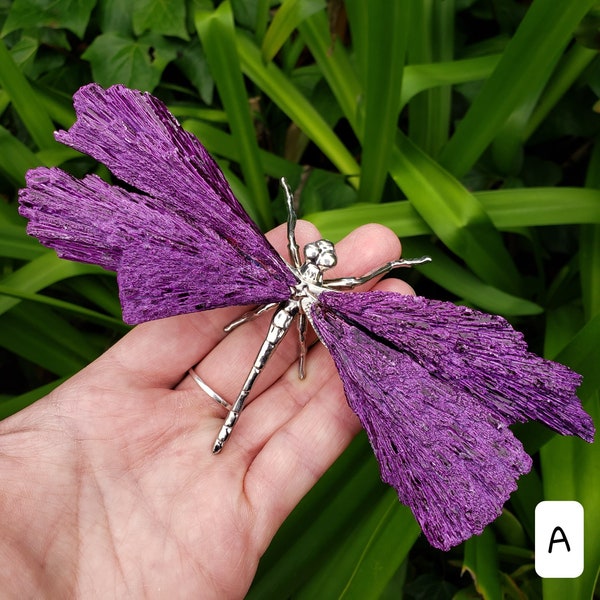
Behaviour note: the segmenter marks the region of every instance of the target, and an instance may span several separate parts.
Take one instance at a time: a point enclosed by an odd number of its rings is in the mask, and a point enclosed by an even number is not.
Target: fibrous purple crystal
[[[592,442],[595,427],[574,393],[581,377],[563,366],[529,353],[522,336],[503,319],[449,303],[384,292],[346,293],[324,291],[311,307],[309,317],[322,342],[329,348],[342,379],[349,404],[362,421],[380,464],[383,479],[397,490],[400,500],[409,505],[433,546],[446,549],[478,533],[499,514],[520,476],[531,468],[531,460],[507,426],[534,418],[563,434],[573,434]],[[152,96],[118,86],[104,90],[95,84],[82,88],[75,96],[77,121],[68,132],[59,132],[56,139],[92,156],[109,167],[115,176],[140,192],[109,184],[94,174],[78,179],[56,168],[39,168],[27,173],[27,187],[20,192],[21,214],[29,219],[28,232],[66,258],[94,263],[117,272],[124,320],[133,323],[222,306],[266,303],[290,299],[290,288],[299,281],[255,226],[232,193],[220,169],[195,137],[183,130],[161,102]]]
[[[535,419],[564,434],[574,434],[592,442],[595,427],[575,394],[580,377],[562,365],[541,358],[529,352],[522,336],[503,319],[449,303],[391,293],[375,292],[345,294],[324,291],[311,309],[311,320],[319,336],[332,355],[343,382],[347,400],[362,422],[379,462],[383,480],[395,488],[401,501],[410,507],[432,545],[445,550],[478,533],[500,514],[503,505],[516,486],[516,479],[530,469],[531,460],[507,426],[518,421]]]
[[[93,174],[79,180],[58,169],[39,168],[27,173],[27,187],[20,192],[21,214],[29,219],[28,232],[56,250],[61,257],[96,264],[117,271],[124,320],[133,323],[222,306],[280,301],[289,297],[289,287],[295,283],[292,273],[237,201],[218,166],[195,137],[182,129],[163,104],[152,96],[119,86],[104,90],[95,84],[81,89],[74,97],[78,120],[69,131],[55,134],[58,140],[92,156],[107,165],[118,178],[142,191],[137,194],[107,183]]]

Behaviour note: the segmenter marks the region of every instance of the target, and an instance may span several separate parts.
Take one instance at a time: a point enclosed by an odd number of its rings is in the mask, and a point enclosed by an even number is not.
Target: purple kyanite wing
[[[93,84],[80,89],[74,97],[78,120],[69,131],[56,133],[57,139],[105,163],[117,177],[142,191],[138,194],[107,183],[94,175],[78,180],[58,169],[39,168],[28,173],[27,187],[20,192],[21,214],[29,219],[28,231],[65,258],[92,263],[117,271],[124,319],[132,323],[223,306],[272,302],[286,299],[295,280],[290,270],[235,199],[220,169],[197,139],[183,130],[161,102],[150,95],[118,86],[105,90]]]
[[[595,428],[574,393],[580,377],[561,365],[546,361],[528,352],[522,338],[505,320],[448,303],[382,292],[344,294],[324,291],[311,309],[311,322],[332,355],[343,382],[348,402],[363,424],[381,467],[382,478],[397,490],[400,500],[410,507],[432,545],[445,550],[478,533],[500,514],[503,505],[516,487],[516,479],[530,468],[531,460],[506,425],[535,418],[563,433],[576,434],[591,442]]]

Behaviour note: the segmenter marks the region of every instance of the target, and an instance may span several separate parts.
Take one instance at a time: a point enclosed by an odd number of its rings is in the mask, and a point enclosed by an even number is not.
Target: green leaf
[[[435,87],[481,80],[488,78],[497,65],[500,59],[500,55],[489,55],[487,56],[451,61],[445,61],[428,64],[406,65],[404,73],[401,96],[401,105],[405,104],[412,98],[421,92]]]
[[[331,561],[331,549],[336,547],[341,539],[346,539],[356,525],[379,499],[383,490],[377,466],[366,436],[360,433],[352,442],[348,448],[293,511],[278,532],[261,560],[256,577],[247,596],[248,600],[295,596],[296,590],[314,577],[316,572],[323,568],[327,569]]]
[[[17,270],[0,279],[0,284],[24,293],[36,292],[63,279],[83,274],[94,273],[106,273],[102,268],[96,266],[59,259],[54,251],[46,250],[44,254],[26,264]],[[0,315],[10,310],[21,301],[17,298],[0,297]]]
[[[526,109],[536,101],[578,23],[597,0],[571,0],[567,3],[554,0],[534,0],[512,39],[507,46],[498,65],[458,126],[454,134],[440,155],[440,163],[458,178],[466,174],[515,112]]]
[[[264,178],[253,121],[251,117],[250,106],[242,75],[240,61],[237,50],[233,17],[229,2],[224,2],[213,12],[197,11],[195,15],[195,25],[228,117],[232,134],[240,148],[240,163],[246,184],[250,191],[260,220],[259,225],[267,229],[274,224],[270,208],[270,200]]]
[[[496,541],[490,527],[487,527],[481,535],[474,536],[465,542],[465,548],[463,564],[463,572],[468,571],[474,580],[475,586],[479,594],[486,600],[502,600],[503,596],[500,577]]]
[[[160,36],[152,33],[143,36],[137,40],[114,33],[100,34],[93,42],[82,56],[91,63],[94,80],[105,87],[119,83],[141,90],[152,91],[159,83],[163,70],[176,56],[176,51],[173,45]]]
[[[481,204],[496,228],[502,230],[510,230],[522,227],[535,226],[593,223],[600,223],[600,192],[596,190],[577,188],[522,188],[477,192],[473,194]],[[408,201],[386,203],[374,206],[370,204],[356,204],[351,207],[304,215],[304,217],[314,223],[328,238],[336,242],[359,226],[373,222],[384,224],[403,238],[422,235],[431,234],[432,230]]]
[[[3,40],[0,40],[0,85],[8,94],[15,109],[19,115],[32,138],[39,148],[49,148],[57,145],[53,136],[53,124],[45,110],[35,100],[35,94],[26,78],[16,65]]]
[[[597,392],[600,388],[600,370],[598,366],[600,362],[600,345],[598,341],[600,337],[600,313],[591,319],[578,331],[574,334],[570,341],[559,353],[556,357],[550,356],[550,358],[567,365],[577,372],[583,375],[583,380],[578,392],[579,397],[585,400]],[[555,324],[549,321],[548,328]]]
[[[241,158],[240,148],[233,136],[202,121],[190,119],[182,122],[183,127],[198,137],[211,154],[216,154],[235,162],[240,162]],[[300,179],[302,167],[270,152],[259,149],[260,160],[265,173],[276,179],[284,177],[292,182]]]
[[[317,62],[319,71],[327,82],[343,114],[348,120],[356,133],[360,129],[357,124],[358,118],[358,104],[362,97],[362,89],[359,81],[354,71],[354,65],[340,40],[336,39],[332,42],[326,15],[322,12],[317,12],[300,25],[299,29],[311,53]],[[363,2],[355,2],[351,5],[364,10],[367,5]],[[357,58],[361,59],[362,53],[357,53]],[[358,168],[353,174],[359,173]],[[359,31],[363,31],[363,27]]]
[[[0,154],[3,158],[0,162],[0,170],[15,186],[20,187],[25,186],[25,173],[30,169],[40,166],[40,161],[32,151],[15,137],[8,132],[4,127],[0,126]]]
[[[238,51],[244,73],[269,96],[274,103],[312,140],[343,175],[353,176],[352,183],[356,184],[357,180],[355,176],[360,172],[360,168],[351,153],[336,135],[326,121],[299,90],[294,85],[288,77],[271,62],[265,65],[259,50],[249,38],[242,33],[237,33]]]
[[[99,29],[102,33],[119,33],[129,37],[132,33],[132,16],[131,3],[120,0],[101,0],[97,12],[97,21]]]
[[[566,598],[591,599],[594,594],[594,589],[600,573],[600,528],[598,520],[594,516],[600,504],[600,487],[598,483],[598,473],[600,473],[600,443],[589,444],[575,437],[554,436],[555,438],[543,447],[540,452],[542,467],[545,500],[574,500],[580,502],[584,509],[584,572],[576,579],[544,579],[542,583],[544,600],[562,600]],[[600,422],[600,396],[597,392],[585,406],[597,425]],[[598,362],[595,367],[597,372]]]
[[[512,295],[481,281],[472,273],[450,258],[438,248],[423,238],[412,238],[403,242],[403,254],[408,257],[427,255],[431,257],[433,261],[419,268],[420,273],[465,301],[489,312],[509,316],[540,314],[544,310],[538,304],[520,297]]]
[[[299,599],[320,597],[325,598],[378,598],[403,562],[420,534],[420,529],[409,509],[399,503],[395,490],[388,489],[382,496],[349,532],[344,544],[338,544],[328,562],[314,574],[295,596]]]
[[[516,295],[520,294],[520,277],[512,259],[504,245],[499,233],[494,227],[489,217],[477,199],[471,194],[448,172],[411,142],[406,136],[398,132],[391,173],[394,180],[407,196],[411,203],[440,239],[455,253],[484,281],[494,286]]]
[[[88,309],[79,305],[39,294],[21,291],[0,283],[0,297],[5,296],[16,298],[33,302],[63,311],[68,312],[81,317],[85,317],[87,321],[110,327],[128,331],[129,327],[123,323],[122,319],[108,316],[93,310]]]
[[[185,0],[134,0],[132,20],[134,33],[138,36],[147,31],[151,31],[155,34],[168,35],[176,36],[189,41],[189,36],[186,27],[186,4]]]
[[[98,356],[100,349],[93,346],[88,337],[46,307],[27,302],[12,309],[9,314],[0,315],[0,346],[42,367],[59,376],[72,374],[81,369]]]
[[[2,223],[0,218],[0,257],[4,257],[15,258],[23,260],[30,260],[46,253],[48,251],[42,246],[32,237],[28,236],[22,226],[10,223]]]
[[[363,100],[359,107],[363,114],[359,118],[362,130],[359,134],[362,144],[362,159],[361,178],[357,200],[365,202],[380,202],[389,166],[391,162],[401,98],[402,75],[410,23],[410,4],[383,0],[371,0],[366,15],[366,23],[360,22],[367,32],[363,36],[365,43],[366,59],[369,67],[364,74]]]
[[[599,224],[581,228],[580,261],[582,293],[582,298],[586,317],[590,319],[600,313],[600,221]],[[588,167],[588,171],[585,184],[598,192],[597,209],[600,213],[600,140],[597,138]]]
[[[262,54],[263,58],[266,62],[271,61],[284,44],[290,37],[293,31],[308,17],[318,11],[322,10],[325,6],[325,0],[284,0],[276,12],[274,17],[264,37],[262,45]]]
[[[186,44],[176,59],[175,64],[195,87],[204,103],[210,106],[213,102],[214,86],[214,81],[210,72],[204,51],[198,38],[194,37],[190,43]]]
[[[84,35],[92,10],[96,4],[96,0],[14,0],[9,14],[3,29],[3,36],[17,29],[47,27],[58,29],[63,28],[68,29],[74,33],[81,39]]]
[[[455,7],[454,0],[436,3],[426,2],[414,2],[412,9],[408,55],[410,62],[417,65],[451,60],[454,52],[454,23]],[[450,128],[451,112],[451,88],[446,85],[429,89],[412,100],[408,109],[408,135],[421,149],[431,156],[437,156],[441,147],[447,142]]]

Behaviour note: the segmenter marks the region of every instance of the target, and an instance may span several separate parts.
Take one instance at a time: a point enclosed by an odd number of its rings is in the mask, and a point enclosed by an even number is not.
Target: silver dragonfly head
[[[317,267],[322,272],[335,266],[337,262],[337,257],[333,243],[327,240],[322,239],[317,241],[311,242],[304,246],[304,251],[305,263],[313,265]]]

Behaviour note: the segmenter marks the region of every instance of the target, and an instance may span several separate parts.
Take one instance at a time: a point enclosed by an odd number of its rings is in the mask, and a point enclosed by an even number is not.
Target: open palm
[[[249,403],[224,451],[216,457],[210,450],[227,411],[200,391],[190,376],[182,377],[191,367],[226,399],[235,398],[268,326],[266,315],[225,336],[222,327],[244,311],[236,308],[175,317],[140,325],[92,364],[34,405],[3,422],[0,429],[1,511],[5,528],[0,546],[4,562],[2,589],[15,597],[169,597],[236,598],[244,595],[252,581],[259,559],[283,520],[342,451],[360,426],[345,402],[341,384],[326,350],[319,343],[309,351],[306,380],[297,379],[295,334],[285,339],[257,382]],[[365,226],[338,244],[339,265],[332,276],[358,275],[399,256],[398,240],[391,231],[377,226]],[[313,226],[299,222],[297,232],[300,244],[319,238]],[[279,228],[270,233],[269,240],[283,253],[285,246],[285,229]],[[411,293],[410,287],[394,279],[377,284],[385,289]]]

